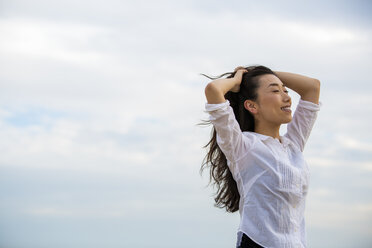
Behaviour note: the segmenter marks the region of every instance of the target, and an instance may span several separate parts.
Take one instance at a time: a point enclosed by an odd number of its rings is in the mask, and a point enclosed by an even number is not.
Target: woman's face
[[[256,102],[256,108],[255,119],[260,122],[268,122],[273,125],[279,125],[284,123],[288,123],[292,120],[291,109],[290,111],[291,103],[291,98],[288,94],[287,90],[280,79],[274,75],[270,74],[262,75],[259,79],[260,84],[258,90],[257,89],[258,98]],[[282,109],[286,106],[290,106],[286,109]]]

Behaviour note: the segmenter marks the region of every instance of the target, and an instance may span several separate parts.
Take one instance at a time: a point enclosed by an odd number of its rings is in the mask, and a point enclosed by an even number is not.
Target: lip
[[[284,105],[281,109],[283,112],[290,113],[292,112],[291,109],[286,110],[282,109],[286,107],[292,107],[289,105],[285,106]]]

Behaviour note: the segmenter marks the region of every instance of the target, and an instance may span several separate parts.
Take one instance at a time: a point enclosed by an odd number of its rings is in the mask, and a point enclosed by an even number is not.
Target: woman
[[[246,68],[238,66],[233,73],[226,73],[216,78],[205,87],[205,94],[207,99],[206,110],[209,114],[209,120],[213,125],[213,131],[212,138],[206,146],[208,151],[201,169],[205,166],[210,166],[210,179],[217,187],[215,202],[217,207],[224,208],[229,212],[240,211],[240,224],[238,230],[236,248],[253,247],[279,248],[286,247],[306,247],[306,238],[304,212],[309,180],[309,170],[302,153],[320,109],[321,104],[319,100],[320,84],[319,80],[293,73],[273,71],[264,66],[251,66]],[[291,89],[298,93],[301,97],[292,118],[291,106],[292,102],[286,87]],[[283,137],[279,133],[280,125],[288,123],[287,132]]]

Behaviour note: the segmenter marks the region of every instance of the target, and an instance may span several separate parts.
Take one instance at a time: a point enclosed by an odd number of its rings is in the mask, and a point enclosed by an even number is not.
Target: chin
[[[286,124],[291,122],[292,120],[292,115],[289,119],[288,117],[284,122],[283,120],[283,124]]]

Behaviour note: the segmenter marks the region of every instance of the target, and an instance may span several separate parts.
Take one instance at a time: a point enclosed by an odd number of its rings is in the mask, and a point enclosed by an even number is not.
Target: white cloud
[[[370,142],[366,142],[360,141],[352,137],[349,137],[344,135],[340,135],[335,138],[337,139],[336,142],[337,142],[342,146],[347,149],[349,149],[367,152],[372,152],[372,143]]]
[[[355,231],[356,228],[360,234],[361,233],[370,235],[372,234],[371,229],[372,204],[368,203],[367,204],[357,203],[351,204],[346,204],[343,202],[327,202],[324,197],[322,200],[317,200],[313,196],[307,203],[307,208],[306,217],[311,228],[328,228],[334,230],[341,230],[346,229]]]
[[[50,22],[38,20],[16,19],[2,19],[0,23],[0,29],[4,36],[0,43],[0,52],[7,55],[22,57],[27,56],[36,59],[43,59],[58,60],[70,63],[77,66],[91,66],[107,59],[105,54],[96,51],[92,49],[85,48],[91,41],[97,37],[110,34],[110,29],[107,27],[91,26],[87,25],[70,23]]]
[[[39,170],[56,172],[55,179],[63,170],[72,173],[64,178],[86,172],[103,177],[118,176],[118,191],[134,193],[124,200],[115,200],[122,195],[114,195],[105,206],[95,198],[85,205],[77,203],[74,197],[66,198],[69,202],[63,206],[57,204],[47,195],[42,201],[15,208],[24,214],[39,217],[84,217],[99,216],[103,218],[150,217],[144,213],[150,208],[160,216],[168,215],[174,209],[192,209],[184,218],[199,214],[198,204],[205,204],[199,215],[203,217],[213,208],[212,197],[196,193],[188,188],[204,183],[198,174],[204,151],[201,147],[209,140],[209,130],[194,126],[204,116],[204,87],[208,80],[198,75],[199,72],[215,75],[231,70],[239,64],[261,63],[278,70],[292,71],[321,78],[323,106],[309,142],[306,156],[314,177],[324,172],[325,178],[309,196],[316,201],[309,201],[311,225],[331,229],[347,224],[361,230],[370,230],[371,203],[360,200],[367,194],[361,191],[356,203],[342,204],[337,193],[323,182],[334,182],[344,168],[353,168],[353,172],[368,174],[372,169],[370,153],[369,131],[371,98],[368,91],[371,56],[371,29],[350,28],[341,25],[293,20],[279,13],[272,15],[268,12],[200,11],[195,3],[190,7],[187,2],[180,5],[168,2],[164,5],[148,2],[141,12],[135,10],[144,4],[114,1],[116,7],[96,1],[89,5],[70,1],[49,8],[50,18],[40,15],[12,16],[0,19],[0,64],[2,68],[0,72],[1,87],[0,96],[0,168],[4,170]],[[49,110],[32,124],[17,125],[9,120],[13,117],[21,119],[35,107]],[[143,183],[152,194],[165,198],[147,200],[136,194],[140,190],[136,181]],[[45,2],[32,4],[23,3],[22,10],[29,8],[36,13],[41,13]],[[73,194],[80,184],[75,182],[62,192],[67,195]],[[360,90],[363,94],[345,91],[345,86]],[[80,191],[74,195],[77,200],[88,193]],[[361,159],[355,160],[344,158],[351,154]],[[102,197],[113,192],[111,188],[102,193]],[[110,184],[110,180],[98,182],[102,186]],[[41,197],[43,193],[37,189],[33,195]],[[354,177],[353,185],[360,181]],[[64,9],[65,4],[74,8]],[[64,113],[58,117],[52,113]],[[371,185],[365,182],[366,189]],[[48,187],[54,186],[48,181]]]
[[[357,161],[340,159],[327,157],[307,157],[308,162],[311,166],[320,167],[336,167],[351,166],[357,169],[359,169],[372,170],[372,160],[368,161]]]
[[[358,30],[352,30],[344,27],[330,26],[324,25],[320,26],[319,24],[301,23],[290,21],[286,22],[283,22],[279,24],[283,29],[287,30],[303,42],[308,43],[315,45],[332,45],[332,46],[341,44],[362,43],[367,43],[370,39],[371,33],[365,33]]]

